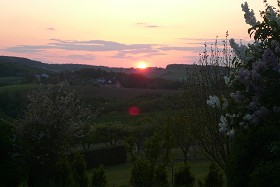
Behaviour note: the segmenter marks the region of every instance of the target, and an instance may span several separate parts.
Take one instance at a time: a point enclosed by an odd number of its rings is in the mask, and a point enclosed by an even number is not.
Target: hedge
[[[125,146],[117,146],[115,147],[107,148],[90,151],[82,153],[84,156],[86,163],[88,169],[95,168],[93,167],[97,167],[100,165],[108,166],[125,163],[127,160],[127,156]]]

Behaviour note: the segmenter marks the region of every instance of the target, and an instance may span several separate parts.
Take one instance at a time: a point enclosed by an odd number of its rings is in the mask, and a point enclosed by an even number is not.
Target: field
[[[129,186],[129,184],[130,170],[132,166],[130,163],[125,163],[127,164],[123,164],[105,168],[106,174],[106,176],[108,180],[108,186],[120,187]],[[193,160],[189,162],[189,163],[191,167],[191,170],[194,175],[196,180],[195,185],[196,186],[198,186],[197,181],[199,180],[203,180],[206,175],[207,175],[208,169],[210,162],[206,160]],[[168,172],[169,182],[173,181],[172,180],[172,168],[170,165],[167,172]],[[179,162],[175,164],[174,165],[174,172],[180,163]]]
[[[116,166],[105,167],[106,175],[108,182],[108,186],[111,187],[111,186],[118,187],[130,186],[129,184],[130,174],[130,170],[132,166],[131,163],[124,163],[126,164],[114,165]],[[195,187],[198,186],[197,180],[198,181],[199,180],[203,181],[208,172],[208,168],[210,164],[210,162],[203,157],[199,152],[192,149],[190,155],[190,159],[189,163],[190,165],[191,171],[195,177]],[[182,164],[182,155],[180,150],[176,149],[172,152],[173,157],[177,157],[174,159],[173,166],[173,172],[175,172],[178,167]],[[172,178],[172,164],[171,164],[168,169],[168,179],[171,184]]]
[[[41,85],[29,84],[19,84],[21,85],[17,85],[1,86],[0,89],[0,94],[4,92],[14,93],[15,92],[22,92],[31,90],[35,88],[37,88]]]
[[[0,77],[0,86],[12,85],[13,84],[18,84],[22,81],[22,77]]]
[[[114,99],[120,101],[127,101],[135,97],[148,94],[155,94],[168,95],[172,95],[180,93],[180,91],[178,90],[174,90],[154,89],[145,89],[125,88],[109,88],[103,87],[85,86],[72,86],[73,88],[81,91],[84,96],[89,97]]]

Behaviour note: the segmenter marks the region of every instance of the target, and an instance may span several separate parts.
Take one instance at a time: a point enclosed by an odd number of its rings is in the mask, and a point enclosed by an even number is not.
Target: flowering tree
[[[251,27],[248,31],[250,36],[254,35],[255,42],[246,46],[236,44],[233,39],[230,40],[230,44],[235,51],[238,57],[237,63],[235,63],[236,68],[230,77],[226,77],[229,86],[233,92],[229,93],[232,100],[227,115],[221,117],[220,130],[226,132],[231,132],[231,135],[236,130],[253,127],[259,124],[266,123],[275,124],[279,122],[280,100],[279,90],[280,90],[279,78],[280,68],[279,62],[280,52],[280,16],[273,6],[266,5],[266,10],[261,12],[263,22],[256,21],[253,10],[250,10],[247,3],[243,3],[242,7],[246,21]]]
[[[89,108],[81,106],[81,98],[75,91],[71,91],[68,87],[64,85],[58,86],[49,86],[51,87],[37,89],[28,96],[30,102],[23,118],[19,120],[16,127],[17,133],[17,137],[21,143],[24,158],[29,170],[28,175],[29,186],[34,186],[44,184],[49,185],[56,180],[56,171],[59,169],[55,166],[63,167],[62,171],[66,173],[67,165],[67,156],[70,152],[73,145],[86,135],[89,128],[88,124],[93,114]]]
[[[228,99],[229,104],[224,113],[220,118],[219,126],[221,131],[234,138],[234,144],[229,171],[229,183],[233,186],[279,186],[280,164],[279,160],[280,152],[280,63],[280,14],[279,10],[280,6],[280,1],[278,0],[278,9],[271,6],[266,3],[266,9],[260,13],[262,21],[257,21],[253,10],[250,10],[247,3],[242,4],[242,8],[246,22],[252,27],[247,31],[254,39],[254,43],[247,46],[236,44],[233,39],[229,41],[238,58],[233,61],[235,67],[229,77],[224,77],[231,91]],[[219,103],[219,98],[214,103],[211,97],[208,102],[211,106],[215,103]]]
[[[220,132],[218,128],[219,118],[227,106],[227,100],[223,99],[220,101],[219,97],[225,98],[223,97],[229,94],[229,89],[225,83],[224,76],[229,75],[232,66],[230,62],[233,60],[234,56],[228,42],[228,33],[226,33],[226,39],[222,41],[222,48],[220,48],[220,43],[217,38],[214,44],[210,46],[210,52],[207,51],[209,48],[205,43],[205,51],[200,55],[200,59],[193,71],[188,72],[188,82],[183,92],[183,95],[185,99],[185,120],[188,125],[188,130],[191,135],[195,145],[197,145],[204,155],[210,160],[217,163],[223,170],[227,176],[227,171],[228,155],[230,154],[231,146],[231,138]],[[217,96],[211,96],[209,101],[205,102],[209,96],[213,94]],[[216,106],[219,110],[211,108]],[[210,107],[206,105],[210,105]]]

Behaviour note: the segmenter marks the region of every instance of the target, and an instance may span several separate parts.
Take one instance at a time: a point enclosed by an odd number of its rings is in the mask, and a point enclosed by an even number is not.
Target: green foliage
[[[54,183],[58,186],[63,187],[67,187],[71,185],[72,183],[72,169],[70,165],[68,160],[65,158],[61,158],[61,159],[57,161],[54,165],[53,174],[52,174],[54,177]]]
[[[123,124],[119,122],[105,122],[103,123],[98,123],[93,126],[91,131],[90,132],[91,135],[94,143],[110,143],[110,146],[117,146],[120,141],[125,139],[130,133],[131,135],[132,130],[130,127],[130,126]]]
[[[257,167],[255,168],[250,177],[251,177],[251,179],[250,186],[255,187],[261,187],[265,186],[274,187],[279,187],[280,185],[280,178],[279,180],[280,172],[280,161],[278,160],[275,161],[267,161],[261,164]]]
[[[183,166],[182,164],[176,172],[175,171],[174,178],[174,184],[177,186],[182,186],[191,187],[193,186],[195,181],[195,177],[193,175],[190,170],[190,166],[187,164],[183,164]]]
[[[88,127],[88,123],[92,114],[90,108],[84,107],[82,105],[80,97],[75,91],[70,91],[66,86],[61,85],[58,86],[43,88],[36,90],[29,95],[30,102],[23,118],[18,121],[16,127],[16,134],[19,141],[25,163],[28,167],[28,184],[34,186],[42,184],[47,185],[51,184],[55,181],[53,175],[56,169],[56,164],[62,159],[67,158],[72,146],[77,143],[77,141],[87,133]]]
[[[78,153],[74,155],[74,160],[71,162],[73,170],[73,176],[74,180],[78,185],[80,187],[87,187],[88,185],[88,179],[86,173],[86,164],[85,160],[82,155]]]
[[[133,166],[131,170],[130,177],[130,183],[132,186],[139,187],[149,186],[150,184],[151,177],[150,174],[150,168],[147,161],[143,159],[135,159],[133,162]]]
[[[138,187],[149,187],[156,186],[161,187],[168,186],[168,180],[166,168],[164,165],[151,166],[151,162],[150,164],[149,161],[144,158],[137,158],[137,159],[133,161],[133,166],[131,170],[130,184],[133,186]]]
[[[162,129],[161,133],[156,134],[146,141],[144,149],[144,153],[136,155],[132,154],[132,159],[133,167],[131,170],[131,176],[130,181],[131,185],[136,186],[164,186],[168,184],[167,176],[166,172],[166,168],[170,161],[170,152],[172,145],[172,141],[170,141],[170,136],[171,138],[170,132],[166,129]]]
[[[280,31],[279,23],[280,17],[279,11],[280,5],[278,2],[278,9],[267,4],[265,11],[261,11],[261,21],[256,22],[249,16],[246,20],[252,26],[248,31],[250,35],[254,37],[255,42],[247,47],[245,51],[246,56],[240,56],[240,63],[238,67],[232,75],[230,85],[233,91],[230,112],[238,115],[229,123],[231,128],[235,130],[235,134],[233,150],[229,166],[229,182],[231,186],[279,186],[279,166],[280,148],[279,144],[280,140],[279,136],[280,132],[279,124],[280,118],[280,112],[279,108],[280,102],[279,92],[280,88],[279,80],[280,76],[279,72],[280,52],[279,54],[280,40],[279,35]],[[242,6],[245,13],[245,19],[250,13],[247,2]],[[237,50],[242,48],[234,44]]]
[[[229,75],[232,67],[230,62],[234,56],[230,47],[228,37],[228,32],[226,32],[226,37],[220,45],[217,38],[211,46],[208,46],[205,42],[205,50],[200,54],[200,58],[193,71],[188,72],[189,75],[186,86],[184,88],[183,93],[185,108],[184,114],[185,116],[186,129],[190,136],[186,137],[194,142],[194,144],[198,146],[205,157],[211,161],[216,162],[227,175],[227,168],[228,156],[231,150],[231,142],[229,137],[219,131],[218,126],[222,111],[222,107],[218,110],[209,107],[206,102],[210,95],[215,95],[219,97],[222,97],[229,94],[229,89],[224,80],[224,77]],[[220,46],[223,46],[221,50]]]
[[[221,173],[218,167],[215,163],[211,163],[211,165],[209,167],[209,171],[205,179],[205,181],[204,186],[207,187],[223,187],[224,183],[223,175]]]
[[[184,162],[186,163],[188,160],[189,154],[189,150],[192,145],[194,142],[194,137],[193,135],[191,121],[188,121],[186,115],[183,111],[177,111],[176,113],[167,117],[163,118],[161,123],[167,126],[165,127],[168,128],[171,134],[172,141],[174,141],[175,146],[179,148],[182,152],[184,156]]]
[[[12,125],[2,119],[0,119],[0,153],[1,151],[0,158],[0,186],[4,187],[8,187],[17,186],[19,185],[23,178],[23,166],[19,157],[15,149],[16,148],[14,144],[13,137],[13,130],[14,130]]]
[[[273,152],[273,143],[280,142],[280,129],[277,127],[260,126],[245,132],[239,133],[234,140],[234,144],[233,151],[231,155],[230,164],[230,179],[232,186],[250,186],[250,182],[252,175],[257,176],[261,173],[260,168],[264,167],[268,167],[267,163],[275,163],[275,167],[279,159],[279,153],[276,149]],[[277,179],[272,177],[273,175],[264,175],[258,180],[268,181],[271,179]],[[271,181],[272,183],[279,180]],[[278,172],[276,170],[274,174]],[[256,178],[253,179],[256,181]]]
[[[116,146],[114,147],[110,147],[88,151],[83,153],[87,164],[87,168],[90,168],[99,166],[101,164],[107,166],[125,163],[127,161],[127,157],[126,150],[124,146]]]
[[[151,186],[151,168],[150,168],[148,163],[147,160],[143,159],[139,158],[141,159],[138,159],[134,160],[132,169],[131,170],[130,183],[132,186],[139,187],[146,187]]]
[[[166,167],[163,165],[159,165],[155,170],[154,182],[154,186],[163,187],[167,187],[169,186],[167,172]]]
[[[107,181],[104,168],[103,165],[101,165],[97,168],[94,168],[92,172],[92,187],[105,187],[107,183]]]
[[[27,104],[27,100],[26,95],[30,90],[35,88],[38,86],[28,85],[11,85],[13,86],[8,86],[0,87],[0,113],[2,113],[6,116],[10,118],[16,118],[20,116],[25,108]]]

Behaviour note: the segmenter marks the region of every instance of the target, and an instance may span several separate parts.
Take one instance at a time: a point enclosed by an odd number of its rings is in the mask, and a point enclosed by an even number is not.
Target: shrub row
[[[116,147],[101,149],[85,152],[83,153],[87,166],[88,169],[92,168],[97,167],[100,165],[108,166],[112,165],[125,163],[127,160],[127,156],[125,146],[116,146]]]

